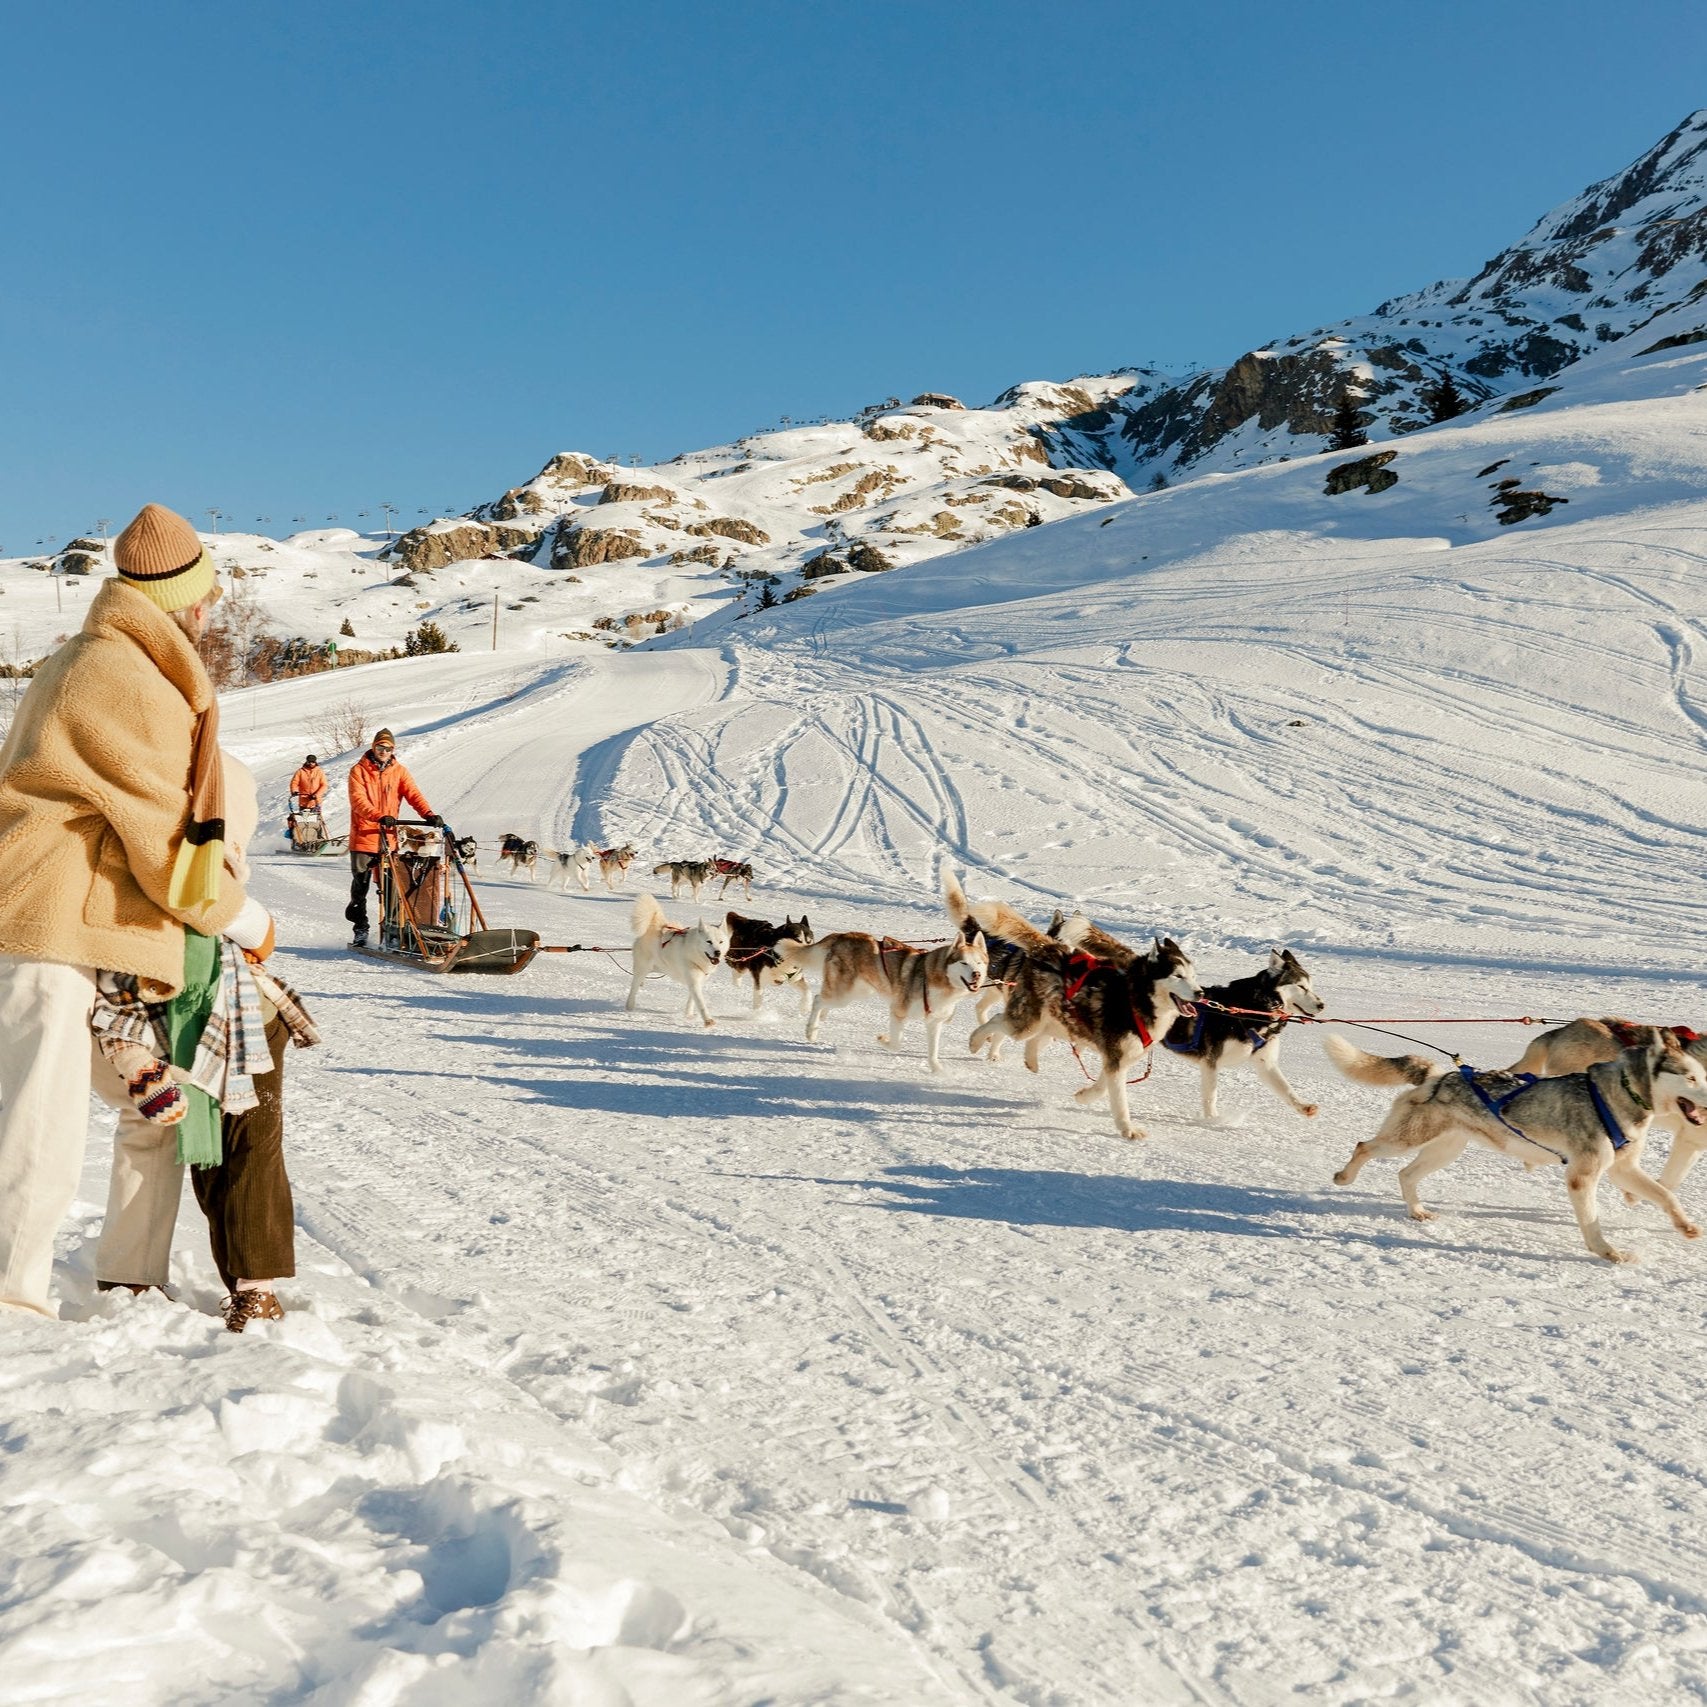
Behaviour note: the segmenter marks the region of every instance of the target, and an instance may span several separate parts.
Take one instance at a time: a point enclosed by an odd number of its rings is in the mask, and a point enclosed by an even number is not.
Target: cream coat
[[[227,873],[217,900],[180,914],[167,907],[168,883],[188,818],[192,748],[197,716],[213,702],[213,688],[189,640],[165,613],[116,578],[99,588],[81,632],[44,662],[23,698],[0,756],[0,955],[131,973],[166,994],[177,990],[183,973],[182,923],[217,936],[235,920],[246,899],[243,885]]]

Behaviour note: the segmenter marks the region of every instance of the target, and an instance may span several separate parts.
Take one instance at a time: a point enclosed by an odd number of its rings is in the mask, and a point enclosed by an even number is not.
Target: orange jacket
[[[379,851],[379,819],[388,816],[399,816],[399,805],[405,802],[424,818],[433,811],[405,766],[395,758],[382,768],[369,751],[359,760],[349,773],[348,788],[351,817],[349,847],[352,852],[373,853]]]
[[[290,792],[303,810],[314,810],[320,805],[327,791],[327,780],[324,770],[318,765],[311,767],[305,765],[296,772],[290,783]]]

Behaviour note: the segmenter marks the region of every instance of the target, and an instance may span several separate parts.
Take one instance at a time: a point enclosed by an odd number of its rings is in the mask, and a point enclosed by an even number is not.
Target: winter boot
[[[273,1291],[267,1288],[255,1287],[241,1287],[225,1300],[222,1306],[222,1314],[227,1329],[233,1333],[242,1333],[247,1323],[253,1320],[281,1320],[284,1312]]]

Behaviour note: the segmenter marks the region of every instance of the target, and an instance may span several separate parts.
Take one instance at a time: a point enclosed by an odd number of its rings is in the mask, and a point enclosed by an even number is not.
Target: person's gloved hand
[[[426,815],[425,820],[427,824],[433,827],[442,829],[444,822],[442,816],[436,813],[430,812]]]
[[[394,816],[386,815],[379,818],[379,826],[385,829],[394,829],[397,824],[397,820]]]
[[[273,918],[253,897],[246,897],[242,909],[224,933],[228,939],[238,946],[250,961],[257,964],[264,960],[273,952],[275,945],[275,930]]]

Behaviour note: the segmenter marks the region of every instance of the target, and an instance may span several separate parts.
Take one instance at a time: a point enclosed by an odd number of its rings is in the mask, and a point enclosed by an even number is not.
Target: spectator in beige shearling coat
[[[195,648],[219,596],[212,563],[188,521],[151,503],[113,543],[118,575],[100,586],[81,632],[44,662],[24,696],[0,755],[0,1305],[54,1315],[48,1295],[54,1235],[75,1194],[85,1146],[92,1065],[88,1022],[98,969],[132,973],[164,998],[182,984],[185,924],[261,952],[271,950],[272,921],[235,880],[205,877],[222,833],[216,817],[193,819],[192,800],[217,787],[217,702]]]

